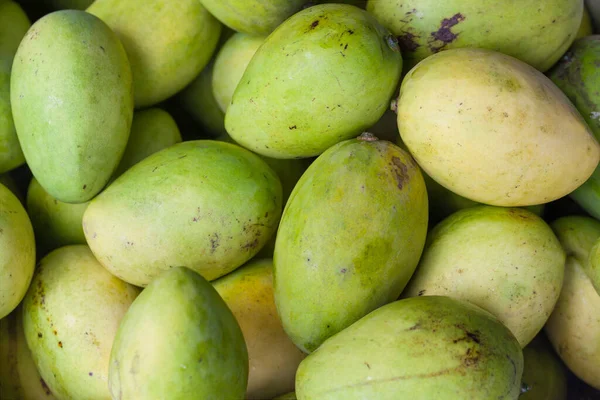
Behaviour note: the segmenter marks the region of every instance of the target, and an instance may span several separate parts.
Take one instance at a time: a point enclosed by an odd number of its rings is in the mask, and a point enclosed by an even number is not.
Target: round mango
[[[274,158],[299,158],[319,155],[334,144],[355,137],[377,122],[388,107],[400,77],[402,60],[395,37],[367,12],[351,5],[337,4],[324,4],[305,9],[286,20],[270,35],[253,56],[236,88],[225,116],[225,127],[230,136],[239,144],[259,154]]]
[[[207,140],[198,140],[179,143],[152,155],[139,162],[118,178],[89,204],[83,218],[84,231],[88,244],[100,262],[111,272],[122,279],[138,286],[145,286],[162,271],[178,265],[184,265],[200,273],[208,280],[213,280],[239,267],[255,255],[275,231],[282,210],[281,185],[277,176],[266,163],[256,155],[234,144]]]
[[[518,342],[508,329],[489,313],[467,302],[440,296],[428,296],[397,301],[377,309],[322,344],[320,348],[301,362],[296,377],[296,396],[302,400],[345,400],[376,399],[380,400],[419,399],[454,400],[459,399],[487,399],[514,400],[518,398],[523,370],[523,355]]]
[[[427,58],[409,72],[402,83],[398,104],[398,123],[402,140],[425,172],[443,186],[462,196],[485,204],[510,207],[542,204],[565,196],[583,183],[592,174],[600,159],[600,146],[578,111],[563,93],[546,77],[532,67],[512,57],[492,51],[479,49],[457,49],[445,51]]]
[[[552,230],[541,218],[524,209],[478,206],[459,211],[444,220],[433,229],[428,236],[426,246],[416,272],[403,293],[403,297],[442,295],[466,300],[493,314],[512,331],[522,347],[526,346],[544,326],[558,299],[563,282],[565,253]]]
[[[113,399],[150,400],[231,399],[242,399],[246,389],[248,374],[248,355],[242,332],[232,313],[213,287],[198,274],[186,268],[176,267],[161,274],[148,285],[133,303],[120,324],[110,357],[109,387]]]
[[[51,13],[38,20],[31,28],[21,43],[14,60],[11,81],[11,104],[17,134],[28,165],[41,186],[53,197],[61,201],[71,203],[82,203],[88,201],[103,189],[118,164],[127,143],[133,112],[133,100],[131,71],[125,50],[112,30],[98,18],[83,11],[65,10]]]
[[[583,0],[513,0],[509,1],[483,0],[452,0],[441,2],[437,0],[368,0],[367,9],[398,37],[408,68],[431,55],[448,49],[465,48],[480,48],[494,50],[518,58],[543,72],[550,68],[563,54],[574,40],[582,19],[583,9]]]
[[[38,266],[35,277],[23,303],[23,322],[26,340],[40,374],[54,395],[59,399],[95,400],[111,398],[108,388],[109,357],[118,325],[140,290],[113,276],[99,264],[86,245],[64,246],[52,252],[42,259]]]
[[[14,310],[24,297],[30,285],[34,271],[36,259],[34,232],[29,218],[19,199],[7,188],[0,184],[0,302],[0,318],[4,317]]]
[[[202,5],[199,0],[180,0],[176,1],[166,0],[96,0],[86,11],[105,21],[120,38],[127,52],[133,73],[135,108],[151,106],[168,98],[180,91],[192,81],[209,61],[217,45],[222,26]]]
[[[274,256],[275,301],[283,326],[294,343],[305,352],[312,352],[327,338],[342,330],[373,310],[398,298],[414,271],[424,246],[427,228],[427,193],[420,170],[409,154],[390,142],[378,140],[371,135],[365,134],[358,138],[342,142],[330,148],[313,162],[297,183],[284,210],[276,238]]]

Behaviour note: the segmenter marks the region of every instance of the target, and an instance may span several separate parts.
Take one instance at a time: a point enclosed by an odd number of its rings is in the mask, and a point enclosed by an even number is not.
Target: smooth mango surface
[[[438,53],[426,59],[408,73],[402,83],[398,104],[398,123],[402,140],[425,172],[443,186],[464,197],[485,204],[510,207],[542,204],[565,196],[583,183],[592,174],[600,159],[600,146],[578,111],[564,94],[546,77],[532,67],[512,57],[492,51],[479,49],[456,49]]]
[[[297,158],[317,156],[336,143],[355,137],[377,122],[388,107],[400,76],[402,60],[395,37],[368,13],[354,6],[339,4],[323,4],[302,10],[285,21],[270,35],[254,55],[235,91],[225,116],[225,127],[230,136],[241,145],[259,154],[274,158]]]
[[[248,355],[242,332],[232,313],[213,287],[197,273],[182,267],[177,267],[163,273],[142,291],[123,319],[116,336],[111,354],[109,386],[113,399],[149,400],[228,399],[242,399],[245,393],[248,375]]]
[[[16,130],[27,164],[38,181],[50,195],[63,202],[82,203],[89,200],[102,190],[119,162],[127,143],[133,112],[133,98],[130,66],[124,49],[114,32],[98,18],[83,11],[65,10],[49,14],[38,20],[31,28],[21,43],[15,57],[11,79],[11,103]]]
[[[63,247],[52,252],[42,259],[37,268],[36,274],[23,304],[23,322],[26,340],[40,374],[54,395],[59,399],[79,399],[83,400],[102,399],[111,400],[108,388],[109,358],[114,338],[121,320],[140,290],[113,276],[100,265],[86,245],[76,245]]]
[[[135,103],[136,108],[147,107],[162,101],[175,94],[189,84],[209,61],[216,47],[221,30],[221,25],[202,5],[199,0],[182,0],[175,2],[168,0],[96,0],[86,11],[105,21],[118,36],[123,43],[130,61],[133,75]]]
[[[256,155],[234,144],[205,140],[197,140],[176,144],[144,159],[124,173],[90,203],[83,217],[84,232],[88,243],[99,261],[112,273],[126,281],[139,286],[145,286],[162,271],[174,266],[183,265],[200,273],[208,280],[213,280],[239,267],[255,255],[275,231],[282,210],[281,185],[276,174]]]
[[[302,400],[372,399],[385,400],[410,398],[415,400],[494,399],[518,399],[523,369],[523,356],[520,346],[512,334],[495,317],[470,303],[441,296],[433,296],[400,300],[384,306],[372,312],[330,339],[301,363],[296,378],[296,396]]]
[[[324,340],[345,328],[371,311],[397,298],[415,270],[424,245],[427,226],[427,194],[421,173],[409,154],[390,142],[376,140],[371,136],[366,135],[334,145],[315,160],[299,180],[286,205],[276,237],[274,256],[275,302],[285,330],[296,345],[308,353],[314,351]]]
[[[553,350],[548,340],[542,332],[523,349],[524,363],[524,370],[522,380],[520,400],[567,400],[567,371],[565,367]]]

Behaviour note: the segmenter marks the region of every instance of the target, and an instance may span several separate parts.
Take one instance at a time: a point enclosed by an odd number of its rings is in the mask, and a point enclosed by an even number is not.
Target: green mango
[[[509,207],[519,207],[547,203],[569,194],[591,176],[600,159],[600,145],[581,116],[566,96],[544,75],[532,67],[512,57],[491,50],[462,48],[444,51],[427,58],[409,72],[402,82],[398,104],[398,121],[402,140],[425,172],[443,186],[462,196],[485,204]]]
[[[308,1],[304,0],[199,0],[210,12],[224,24],[233,30],[251,35],[268,35],[285,20],[301,9],[301,7]]]
[[[164,269],[183,264],[200,273],[208,280],[213,280],[234,270],[254,256],[274,232],[281,214],[281,185],[277,176],[259,157],[236,145],[211,140],[197,140],[176,144],[146,158],[127,171],[91,202],[84,214],[83,227],[87,242],[98,259],[110,272],[128,282],[140,286],[145,286]]]
[[[248,65],[227,109],[225,117],[225,129],[235,141],[254,152],[273,158],[299,158],[316,156],[335,144],[358,135],[378,121],[388,107],[400,76],[402,60],[395,37],[367,12],[354,6],[339,4],[325,4],[311,7],[295,14],[278,27],[259,48]]]
[[[306,400],[403,399],[423,400],[486,399],[518,399],[524,362],[522,352],[518,342],[508,329],[489,313],[467,302],[440,296],[428,296],[397,301],[377,309],[323,343],[319,349],[309,356],[301,363],[296,376],[296,392],[298,399]]]
[[[294,343],[305,352],[312,352],[327,338],[342,330],[374,309],[397,299],[415,269],[424,246],[427,228],[427,193],[420,170],[409,154],[390,142],[377,140],[372,135],[366,134],[331,147],[314,161],[297,183],[284,210],[276,238],[274,255],[275,275],[275,300],[284,328]]]
[[[235,90],[242,77],[247,66],[255,53],[265,40],[266,36],[254,36],[241,33],[236,33],[225,43],[216,56],[212,80],[213,94],[221,110],[225,113],[230,103]]]
[[[600,296],[600,239],[594,245],[590,251],[588,264],[587,262],[586,266],[585,271],[590,279],[592,284]]]
[[[303,352],[296,347],[286,334],[281,324],[274,301],[273,292],[273,263],[271,259],[260,259],[252,261],[231,273],[212,282],[214,287],[232,312],[240,326],[247,346],[249,362],[249,371],[248,384],[245,399],[255,399],[259,400],[268,399],[294,389],[295,374],[299,364],[305,356]]]
[[[54,10],[71,9],[84,10],[92,4],[95,0],[44,0],[44,2]]]
[[[18,4],[12,1],[0,2],[0,173],[11,170],[25,163],[25,159],[18,140],[13,120],[10,102],[10,75],[14,56],[21,40],[25,35],[31,24],[26,14]]]
[[[129,139],[122,158],[113,176],[117,177],[123,174],[127,170],[140,161],[152,154],[182,141],[181,134],[175,121],[168,112],[158,108],[153,108],[134,112]]]
[[[588,7],[584,7],[584,10],[580,26],[575,38],[575,39],[579,39],[593,34],[593,29],[591,17],[587,8]]]
[[[191,83],[209,61],[217,45],[222,26],[202,5],[199,0],[181,0],[174,2],[170,0],[96,0],[86,11],[104,20],[120,38],[127,52],[131,66],[134,82],[135,108],[141,108],[154,105],[174,95]]]
[[[89,202],[76,204],[64,203],[54,198],[45,191],[34,177],[30,183],[27,194],[27,200],[26,205],[28,214],[31,220],[35,234],[37,247],[40,255],[44,255],[50,251],[66,245],[77,244],[86,244],[85,236],[83,231],[82,222],[83,215],[88,206]]]
[[[133,112],[133,100],[131,72],[125,51],[116,35],[98,18],[83,11],[65,10],[51,13],[38,20],[30,29],[18,49],[13,66],[11,81],[11,104],[17,134],[28,165],[38,181],[50,195],[61,201],[71,203],[85,203],[102,190],[119,162],[127,143]]]
[[[40,375],[34,362],[25,337],[22,320],[22,307],[18,306],[12,313],[0,320],[0,392],[3,400],[52,400],[56,399]]]
[[[468,301],[493,314],[512,331],[522,347],[526,346],[544,326],[559,296],[564,276],[565,253],[551,228],[539,217],[525,209],[478,206],[458,211],[438,224],[428,235],[427,242],[417,270],[402,295],[408,297],[435,295],[448,296]]]
[[[428,56],[448,49],[467,48],[479,48],[497,51],[519,59],[543,72],[549,69],[563,55],[575,38],[582,19],[583,9],[583,0],[531,0],[504,2],[493,0],[467,1],[456,0],[441,2],[437,0],[368,0],[367,9],[398,37],[405,61],[406,72]]]
[[[19,199],[7,188],[0,184],[0,300],[0,320],[14,310],[24,297],[31,282],[34,271],[36,258],[34,232],[29,218]]]
[[[86,245],[74,245],[60,248],[50,253],[40,261],[31,286],[23,302],[23,324],[27,343],[40,374],[54,395],[59,399],[73,399],[84,400],[111,399],[108,387],[109,360],[113,341],[122,318],[140,290],[120,280],[112,275],[99,264]]]
[[[521,394],[518,400],[567,400],[567,373],[566,369],[560,360],[553,351],[548,339],[541,333],[523,349],[524,364],[524,368],[521,387]]]
[[[149,400],[228,399],[243,399],[248,377],[248,355],[242,332],[232,313],[216,291],[202,276],[184,267],[176,267],[160,274],[147,286],[133,303],[121,323],[116,335],[110,359],[109,386],[113,399]]]

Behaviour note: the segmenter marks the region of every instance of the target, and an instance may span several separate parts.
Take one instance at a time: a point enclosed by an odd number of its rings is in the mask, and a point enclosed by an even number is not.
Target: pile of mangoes
[[[600,400],[600,34],[600,1],[566,0],[336,0],[0,0],[0,400],[74,399],[81,400],[299,399],[304,400],[469,399]]]

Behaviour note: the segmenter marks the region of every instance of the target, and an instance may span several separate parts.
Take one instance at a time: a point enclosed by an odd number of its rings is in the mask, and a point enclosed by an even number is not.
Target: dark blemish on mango
[[[425,294],[426,290],[421,290],[418,292],[418,296],[421,296]]]
[[[479,357],[480,359],[478,352],[470,348],[468,348],[462,361],[464,366],[469,367],[475,365],[479,362]]]
[[[83,188],[84,191],[87,187],[87,186],[85,183],[82,188]]]
[[[408,331],[413,331],[419,329],[420,329],[421,325],[421,323],[419,322],[417,323],[413,326],[408,329]]]
[[[455,40],[459,36],[450,30],[459,23],[465,20],[465,18],[461,13],[457,13],[450,18],[446,18],[441,21],[440,27],[436,32],[432,32],[428,40],[429,49],[434,53],[436,53],[440,51]]]
[[[50,390],[45,381],[41,378],[40,379],[40,384],[41,384],[44,391],[46,395],[51,396],[49,395],[53,395],[52,394]]]
[[[409,178],[408,175],[408,168],[399,158],[394,156],[392,159],[392,163],[394,175],[396,179],[398,188],[402,190],[403,186]]]
[[[242,246],[243,249],[255,249],[258,245],[259,242],[257,237],[253,241],[249,242]]]
[[[63,349],[63,345],[61,341],[60,342],[59,340],[58,345],[61,349],[62,347]]]
[[[93,376],[93,373],[91,372],[88,373],[89,376]]]
[[[215,233],[210,237],[211,249],[211,254],[215,252],[216,251],[220,244],[220,238],[218,234],[219,233]]]
[[[348,271],[346,270],[348,269],[344,268],[339,271],[343,274],[344,274]]]
[[[351,29],[347,30],[347,33],[351,34],[350,35],[354,34],[354,31]]]
[[[406,32],[401,35],[397,36],[397,40],[399,44],[400,48],[404,52],[413,52],[417,50],[420,46],[415,39],[419,38],[419,37],[410,32]]]
[[[311,30],[315,28],[319,25],[319,21],[317,20],[316,20],[312,22],[310,26],[310,29],[308,30]]]
[[[56,337],[57,333],[57,330],[53,330],[53,333]]]
[[[187,155],[181,155],[183,156],[179,156],[178,159],[182,159],[187,157]]]
[[[371,367],[369,363],[368,362],[364,362],[364,364],[369,368],[367,369],[371,369]]]
[[[291,126],[290,125],[289,130],[291,130],[297,129],[297,126],[295,125]]]
[[[43,336],[44,335],[40,332],[38,332],[37,336],[39,337],[37,338],[42,338]]]
[[[103,46],[99,46],[102,51],[105,52],[105,48]]]

